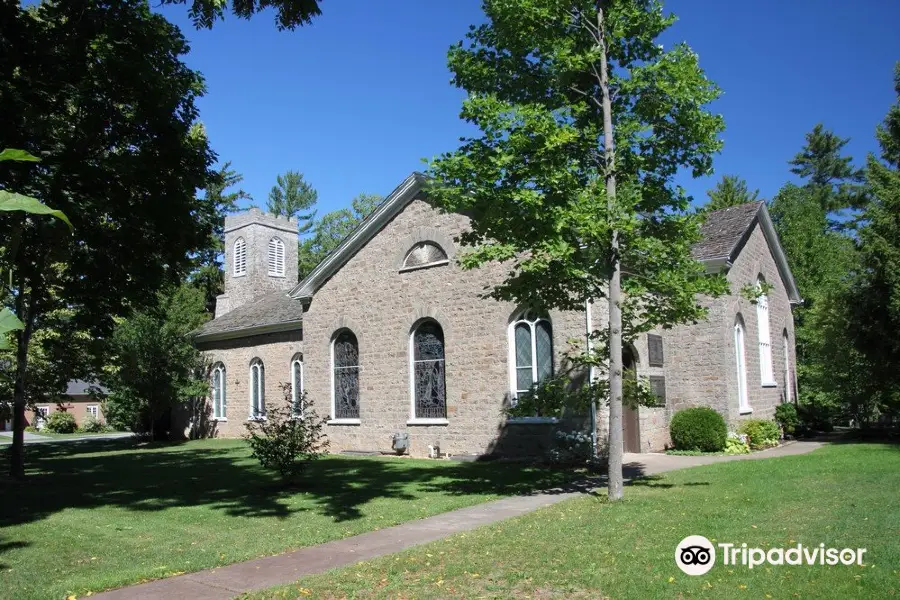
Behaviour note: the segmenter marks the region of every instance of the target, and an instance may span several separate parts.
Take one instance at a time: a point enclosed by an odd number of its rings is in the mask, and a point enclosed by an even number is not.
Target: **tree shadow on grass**
[[[6,552],[26,547],[30,545],[30,542],[16,541],[5,541],[0,537],[0,557]],[[2,562],[2,558],[0,558],[0,572],[10,567]]]
[[[550,489],[562,489],[584,475],[562,470],[552,470],[518,463],[430,461],[394,458],[330,457],[311,463],[298,486],[286,487],[273,475],[261,469],[243,444],[141,444],[133,439],[38,444],[28,448],[29,475],[23,483],[0,478],[0,527],[36,521],[67,508],[92,508],[108,506],[151,512],[186,506],[207,506],[231,516],[285,518],[301,510],[316,510],[341,522],[362,518],[365,504],[382,497],[411,502],[421,498],[423,493],[438,492],[450,495],[515,495]],[[309,498],[314,508],[292,506],[289,498],[300,493]]]

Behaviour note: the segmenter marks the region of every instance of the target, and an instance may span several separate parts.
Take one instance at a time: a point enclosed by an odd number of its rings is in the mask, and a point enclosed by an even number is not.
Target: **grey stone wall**
[[[298,267],[297,221],[268,214],[257,208],[252,208],[247,211],[226,216],[224,229],[225,237],[224,294],[217,297],[216,310],[216,318],[235,309],[255,298],[277,289],[289,290],[297,283]],[[269,275],[267,258],[269,241],[274,237],[278,238],[285,244],[285,275],[281,277]],[[247,267],[245,275],[235,276],[233,272],[234,245],[237,238],[243,238],[246,244]]]

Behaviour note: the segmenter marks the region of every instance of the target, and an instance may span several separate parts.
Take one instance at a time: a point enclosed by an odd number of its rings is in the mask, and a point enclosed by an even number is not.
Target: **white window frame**
[[[292,412],[295,417],[301,417],[305,408],[301,405],[304,389],[304,369],[303,360],[301,355],[297,355],[291,360],[290,367],[290,374],[292,390]],[[299,381],[297,381],[296,365],[299,365]],[[299,411],[294,411],[298,404],[301,404]]]
[[[426,323],[433,322],[440,327],[443,334],[443,327],[436,321],[430,319],[426,319],[417,325],[410,333],[408,341],[409,368],[410,372],[409,380],[410,398],[410,416],[407,425],[449,425],[449,420],[446,418],[417,418],[415,411],[415,362],[415,335],[419,328]],[[444,348],[445,390],[445,411],[447,406],[446,371],[446,339],[445,337]]]
[[[782,335],[783,339],[784,365],[785,376],[784,381],[785,389],[784,394],[785,402],[788,403],[792,402],[792,380],[790,364],[790,346],[787,331]]]
[[[742,323],[739,319],[734,326],[735,363],[737,380],[737,389],[739,409],[739,414],[748,414],[754,410],[750,407],[747,379],[745,343],[745,331]]]
[[[266,419],[265,393],[265,370],[263,360],[256,358],[251,361],[248,384],[249,398],[249,411],[248,420],[262,420]],[[257,386],[259,406],[254,404],[253,391],[253,372],[255,368],[258,371]]]
[[[531,353],[532,361],[531,365],[533,385],[537,383],[537,370],[538,366],[536,346],[536,327],[539,322],[543,321],[549,324],[552,344],[553,324],[549,316],[537,315],[532,319],[527,318],[530,311],[524,311],[508,325],[508,371],[510,395],[510,402],[512,406],[516,405],[518,398],[518,385],[515,343],[515,330],[517,325],[526,324],[530,327],[531,339]],[[528,417],[514,417],[506,420],[511,423],[555,423],[559,421],[557,417],[530,416]],[[555,357],[551,349],[552,373],[555,373]]]
[[[49,418],[50,410],[50,406],[49,405],[45,406],[35,406],[35,420],[34,427],[38,429],[42,429],[46,424],[46,422]]]
[[[99,404],[88,404],[86,407],[86,411],[87,415],[99,420]]]
[[[268,260],[268,275],[275,277],[285,277],[285,244],[279,237],[272,237],[269,241],[267,258]]]
[[[348,331],[353,335],[357,342],[357,367],[360,380],[362,375],[361,358],[359,358],[359,339],[354,331],[349,329],[341,329],[335,333],[331,341],[330,348],[330,375],[331,405],[330,420],[326,423],[329,425],[361,425],[361,418],[336,418],[335,373],[335,360],[334,349],[337,340],[344,331]],[[361,393],[357,400],[359,404],[361,397]]]
[[[219,379],[219,398],[216,397],[216,389],[214,383],[211,387],[212,395],[213,412],[212,421],[227,421],[227,410],[226,371],[224,364],[218,363],[212,368],[212,376],[213,382],[218,373]]]
[[[233,276],[238,277],[246,275],[247,269],[247,248],[245,239],[242,237],[238,237],[233,244],[232,256],[233,268]]]
[[[763,289],[763,284],[764,280],[760,277],[757,282],[756,286],[757,292],[757,302],[756,306],[757,314],[757,324],[759,343],[761,385],[764,387],[776,387],[777,383],[775,380],[771,341],[770,324],[768,298]]]

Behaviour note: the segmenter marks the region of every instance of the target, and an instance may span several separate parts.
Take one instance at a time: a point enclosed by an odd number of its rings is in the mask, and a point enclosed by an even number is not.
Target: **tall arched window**
[[[332,348],[333,380],[333,418],[358,420],[360,415],[359,408],[359,350],[356,337],[350,330],[342,330],[334,340]]]
[[[528,310],[510,325],[511,371],[511,387],[516,397],[520,394],[528,392],[538,383],[553,373],[552,327],[550,321],[544,316]]]
[[[285,270],[285,247],[283,241],[274,237],[270,239],[268,247],[268,274],[271,276],[276,276],[280,277],[284,276]]]
[[[233,247],[233,276],[241,276],[246,274],[247,259],[246,254],[246,243],[244,238],[240,237],[235,240]]]
[[[737,389],[739,406],[739,411],[741,414],[752,412],[749,402],[747,384],[746,361],[744,331],[743,322],[739,314],[734,326],[734,345],[736,372]]]
[[[251,362],[250,369],[250,418],[264,418],[266,414],[264,392],[265,394],[264,369],[263,362],[259,359],[255,359]]]
[[[790,365],[790,346],[787,331],[783,331],[783,336],[784,373],[784,392],[783,396],[786,403],[792,402],[792,381]]]
[[[445,373],[444,336],[440,325],[433,321],[425,321],[416,328],[411,338],[412,348],[411,357],[412,363],[413,419],[447,419]]]
[[[301,354],[296,354],[291,361],[292,408],[294,415],[301,415],[303,410],[303,393],[304,389],[303,370],[303,358]]]
[[[771,343],[768,300],[764,287],[764,281],[761,276],[757,282],[757,319],[759,343],[760,365],[761,384],[765,386],[776,385],[773,365]]]
[[[211,373],[212,386],[212,410],[214,419],[227,419],[226,406],[226,373],[224,365],[220,362],[213,366]]]

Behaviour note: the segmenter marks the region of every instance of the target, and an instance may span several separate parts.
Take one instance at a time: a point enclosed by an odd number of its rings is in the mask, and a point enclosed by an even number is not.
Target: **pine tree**
[[[758,198],[759,190],[749,191],[746,180],[736,175],[723,175],[722,179],[717,183],[715,187],[707,192],[710,201],[702,208],[706,211],[711,211],[756,201]]]
[[[277,216],[281,216],[298,219],[298,233],[302,235],[311,229],[315,215],[315,210],[310,210],[317,203],[318,193],[309,183],[305,181],[302,173],[294,171],[288,171],[284,174],[276,177],[276,185],[272,187],[267,200],[267,211]]]

